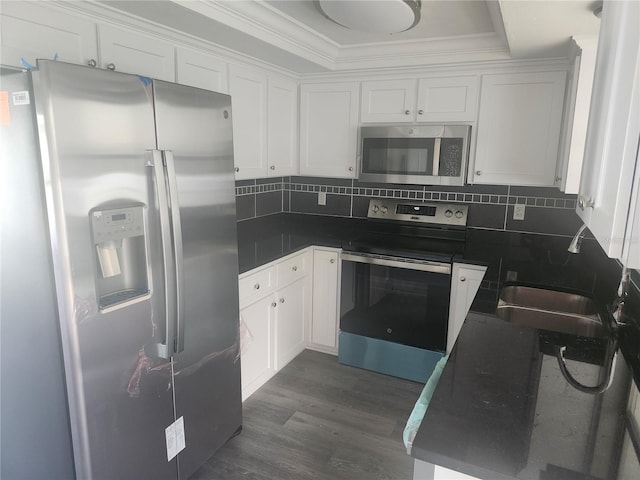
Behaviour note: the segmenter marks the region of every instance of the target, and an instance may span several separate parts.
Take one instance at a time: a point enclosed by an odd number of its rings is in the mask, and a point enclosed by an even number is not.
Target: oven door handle
[[[451,274],[451,265],[447,263],[436,262],[421,260],[405,259],[401,260],[383,257],[343,252],[340,258],[344,261],[348,261],[376,265],[393,267],[437,273],[447,274]]]

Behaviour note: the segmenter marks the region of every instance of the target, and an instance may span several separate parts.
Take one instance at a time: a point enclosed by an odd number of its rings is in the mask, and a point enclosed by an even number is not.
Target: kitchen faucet
[[[581,244],[584,238],[585,232],[587,225],[583,224],[576,233],[571,242],[568,248],[568,252],[575,254],[580,253]]]

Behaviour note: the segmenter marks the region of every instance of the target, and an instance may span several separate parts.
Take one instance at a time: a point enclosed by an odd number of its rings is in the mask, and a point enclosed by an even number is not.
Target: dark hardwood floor
[[[243,432],[229,441],[190,480],[247,479],[264,480],[283,479],[408,480],[412,478],[413,466],[412,458],[407,455],[402,440],[402,431],[423,385],[339,364],[335,356],[305,350],[243,404]]]

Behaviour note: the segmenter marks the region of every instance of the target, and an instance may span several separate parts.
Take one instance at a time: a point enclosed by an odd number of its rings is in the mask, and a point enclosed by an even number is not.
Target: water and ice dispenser
[[[144,222],[144,205],[139,205],[105,209],[93,209],[90,213],[93,240],[96,259],[96,276],[95,281],[99,307],[102,310],[145,296],[149,293],[149,281]]]

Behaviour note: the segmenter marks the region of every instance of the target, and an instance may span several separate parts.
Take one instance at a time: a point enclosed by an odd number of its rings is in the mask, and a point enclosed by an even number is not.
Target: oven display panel
[[[398,204],[396,208],[396,214],[406,214],[419,216],[432,217],[436,215],[437,210],[435,206],[429,205],[418,205],[402,204]]]

